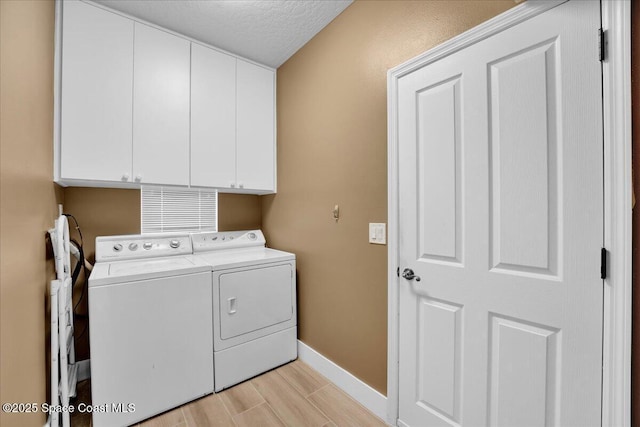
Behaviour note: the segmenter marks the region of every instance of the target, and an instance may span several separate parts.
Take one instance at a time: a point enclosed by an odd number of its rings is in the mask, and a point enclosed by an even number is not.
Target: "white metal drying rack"
[[[55,229],[49,231],[54,249],[57,278],[51,282],[51,404],[55,409],[59,405],[63,408],[69,406],[69,399],[76,395],[77,374],[78,366],[75,362],[75,354],[72,293],[73,289],[70,262],[70,250],[69,229],[67,217],[61,214],[55,223]],[[68,410],[63,410],[59,412],[55,410],[49,415],[48,426],[60,426],[60,415],[62,415],[62,426],[66,427],[70,426],[70,414]]]

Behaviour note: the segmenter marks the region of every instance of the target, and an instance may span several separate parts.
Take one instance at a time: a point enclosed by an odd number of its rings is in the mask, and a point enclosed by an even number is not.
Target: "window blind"
[[[200,231],[217,231],[217,203],[218,195],[216,190],[206,189],[193,189],[158,186],[141,186],[141,234],[154,233]]]

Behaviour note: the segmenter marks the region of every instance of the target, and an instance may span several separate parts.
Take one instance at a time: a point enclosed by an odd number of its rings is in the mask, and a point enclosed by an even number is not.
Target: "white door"
[[[225,340],[262,329],[290,320],[293,316],[292,271],[290,264],[282,264],[222,273],[218,278],[219,304],[213,304],[218,307],[220,320],[220,340]]]
[[[275,108],[274,71],[237,59],[237,187],[246,189],[272,191],[275,189],[275,145],[274,140]]]
[[[213,286],[214,328],[214,348],[216,352],[273,334],[286,328],[295,327],[297,319],[296,300],[295,261],[288,261],[284,263],[273,263],[213,271]]]
[[[113,13],[79,1],[65,1],[63,5],[64,23],[63,29],[62,70],[63,95],[61,101],[61,178],[74,179],[130,182],[132,162],[132,130],[133,34],[133,21]]]
[[[190,42],[161,30],[136,22],[135,26],[133,120],[133,177],[136,182],[160,184],[189,185],[189,181],[190,79]]]
[[[236,58],[192,42],[191,54],[191,186],[232,187],[236,180]]]
[[[409,267],[420,279],[400,279],[400,384],[399,419],[409,426],[578,426],[601,425],[602,320],[603,283],[600,277],[600,250],[603,238],[601,68],[598,56],[599,1],[570,1],[401,78],[398,83],[400,272]]]

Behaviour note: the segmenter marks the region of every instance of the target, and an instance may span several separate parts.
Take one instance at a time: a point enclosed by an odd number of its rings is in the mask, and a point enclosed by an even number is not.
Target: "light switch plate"
[[[369,243],[385,245],[386,243],[386,223],[369,223]]]

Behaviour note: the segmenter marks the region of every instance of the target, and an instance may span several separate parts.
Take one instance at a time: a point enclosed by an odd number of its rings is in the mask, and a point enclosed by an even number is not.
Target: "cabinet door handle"
[[[239,185],[238,183],[240,189],[244,188],[244,186],[243,182],[239,182]]]
[[[230,185],[231,188],[235,188],[235,183],[231,182]]]
[[[124,173],[122,176],[121,180],[124,181],[129,181],[130,175],[128,173]]]
[[[137,182],[141,182],[142,178],[142,176],[143,175],[140,174],[136,175],[135,180]]]

